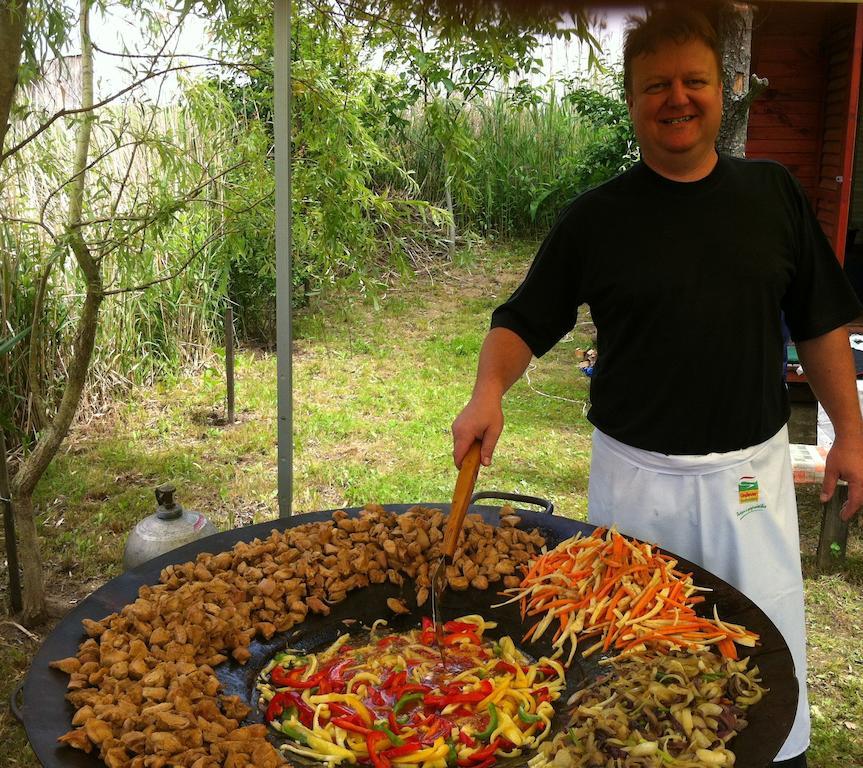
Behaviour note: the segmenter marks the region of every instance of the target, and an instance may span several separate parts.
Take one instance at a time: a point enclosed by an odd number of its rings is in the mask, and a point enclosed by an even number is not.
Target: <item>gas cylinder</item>
[[[127,539],[123,559],[124,570],[129,570],[157,556],[195,540],[217,532],[216,528],[203,514],[185,509],[173,499],[176,489],[172,484],[162,484],[154,490],[158,506],[156,512],[138,523]]]

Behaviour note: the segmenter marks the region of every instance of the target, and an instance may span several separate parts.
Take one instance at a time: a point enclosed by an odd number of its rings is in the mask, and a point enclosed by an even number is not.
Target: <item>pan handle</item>
[[[554,508],[553,503],[543,498],[512,493],[504,492],[491,491],[487,492],[478,492],[473,494],[470,504],[482,499],[489,499],[504,500],[522,503],[527,503],[542,507],[542,511],[549,514],[554,514]]]
[[[23,703],[23,694],[24,682],[23,680],[11,691],[9,699],[9,706],[10,710],[16,719],[23,725],[24,723],[23,715],[18,704],[19,697],[22,697],[22,705]]]

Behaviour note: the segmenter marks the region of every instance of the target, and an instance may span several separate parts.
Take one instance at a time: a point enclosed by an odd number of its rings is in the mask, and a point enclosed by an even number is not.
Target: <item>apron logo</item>
[[[738,488],[739,500],[741,504],[757,503],[759,499],[759,488],[757,479],[750,476],[744,476],[739,479]]]
[[[737,512],[738,519],[741,519],[756,511],[766,509],[766,504],[759,504],[760,494],[758,482],[756,478],[751,476],[741,476],[738,482],[738,496],[741,507]]]

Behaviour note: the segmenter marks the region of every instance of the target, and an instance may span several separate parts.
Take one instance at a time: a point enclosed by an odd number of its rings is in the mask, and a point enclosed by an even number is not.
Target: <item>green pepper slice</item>
[[[381,732],[388,738],[392,746],[401,746],[404,744],[404,740],[395,734],[384,721],[377,721],[372,727],[373,730]]]
[[[399,698],[393,706],[393,714],[398,715],[403,708],[413,702],[418,701],[424,698],[424,694],[421,692],[415,692],[413,693],[408,693]]]
[[[280,728],[281,732],[290,738],[304,745],[308,745],[308,741],[305,734],[300,731],[286,722],[283,722]]]
[[[525,709],[523,703],[519,705],[518,712],[518,716],[524,723],[528,724],[532,724],[537,722],[541,719],[540,715],[528,713]]]
[[[489,739],[498,726],[498,717],[496,708],[494,704],[490,702],[488,705],[489,717],[490,717],[488,726],[482,731],[474,734],[475,738],[485,741]]]

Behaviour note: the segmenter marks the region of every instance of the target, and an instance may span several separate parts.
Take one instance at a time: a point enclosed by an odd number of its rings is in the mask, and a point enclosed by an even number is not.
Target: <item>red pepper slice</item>
[[[359,724],[347,718],[333,718],[330,722],[346,730],[362,734],[366,736],[373,735],[382,736],[382,734]]]
[[[475,645],[480,645],[481,642],[479,636],[474,632],[466,632],[468,631],[452,634],[444,637],[443,641],[444,645],[449,646],[460,643],[462,640],[466,640]]]
[[[494,757],[494,753],[499,747],[503,740],[499,738],[491,742],[483,748],[464,758],[461,758],[457,761],[459,766],[466,767],[477,768],[477,764]]]
[[[372,731],[365,736],[366,743],[371,760],[375,768],[390,768],[391,764],[388,758],[379,751],[378,745],[381,740],[388,741],[386,735],[377,731]]]
[[[407,755],[415,751],[419,751],[423,748],[423,744],[418,740],[415,739],[404,743],[402,746],[388,748],[381,753],[384,757],[391,758]]]
[[[358,718],[358,714],[353,710],[337,702],[329,702],[327,705],[330,711],[331,717],[337,717]]]
[[[345,671],[355,663],[352,659],[342,660],[337,662],[325,670],[327,676],[331,682],[339,688],[338,692],[344,692],[344,690],[349,678],[345,677]]]
[[[448,737],[452,729],[452,722],[433,714],[429,718],[426,722],[425,726],[428,730],[426,734],[420,739],[424,744],[429,745],[433,744],[435,740],[441,736]]]
[[[400,672],[393,671],[385,678],[380,687],[384,690],[395,690],[406,684],[406,679],[407,675],[406,671],[398,671]]]
[[[475,633],[477,630],[477,625],[469,622],[449,621],[444,624],[444,631],[448,633],[467,632]]]
[[[477,746],[477,741],[471,737],[468,733],[462,730],[459,730],[458,740],[463,744],[467,746],[472,748]]]
[[[417,692],[424,693],[428,693],[433,689],[429,686],[420,684],[407,684],[402,686],[395,691],[397,698],[401,698],[404,694]]]
[[[395,733],[398,733],[402,726],[397,722],[394,712],[390,709],[387,715],[387,718],[390,729]]]
[[[517,669],[514,665],[504,661],[499,661],[494,668],[495,672],[502,672],[513,675],[517,674]]]
[[[276,693],[269,703],[265,714],[265,718],[269,723],[284,712],[285,699],[285,693]]]
[[[296,708],[298,718],[302,724],[310,728],[312,727],[315,710],[296,692],[292,691],[278,692],[270,702],[267,709],[266,716],[268,722],[281,715],[285,709]]]
[[[428,706],[438,708],[442,708],[450,704],[478,703],[487,697],[493,690],[493,686],[490,680],[483,680],[477,690],[466,692],[463,691],[458,684],[445,688],[441,695],[426,695],[423,702]]]
[[[300,679],[307,668],[305,666],[286,670],[280,666],[275,666],[270,673],[270,677],[273,683],[279,687],[289,687],[301,689],[309,689],[318,686],[320,681],[318,673],[307,680]]]

